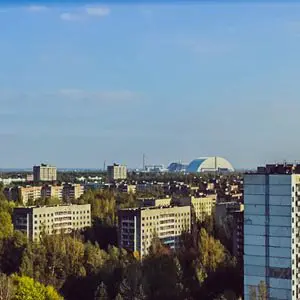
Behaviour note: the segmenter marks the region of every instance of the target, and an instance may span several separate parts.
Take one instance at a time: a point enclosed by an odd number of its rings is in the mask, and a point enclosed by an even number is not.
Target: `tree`
[[[84,255],[84,265],[86,270],[88,274],[96,274],[103,265],[108,258],[108,255],[104,250],[100,249],[97,243],[94,245],[90,242],[89,241],[85,244]]]
[[[12,278],[16,289],[15,293],[14,300],[62,300],[62,298],[56,291],[53,287],[49,286],[47,287],[38,282],[31,278],[26,276],[20,276],[14,275]]]
[[[249,289],[249,294],[250,300],[264,300],[268,299],[267,287],[264,281],[259,281],[261,282],[257,285],[259,286],[250,286]]]
[[[11,300],[14,294],[14,287],[11,278],[4,274],[0,274],[0,299],[3,300]]]
[[[145,299],[144,290],[143,291],[142,280],[142,271],[140,263],[137,261],[131,264],[126,268],[124,273],[124,277],[120,285],[120,294],[124,300],[141,300]]]
[[[257,293],[256,286],[250,286],[249,289],[249,296],[250,300],[257,300]]]
[[[216,240],[211,236],[209,236],[205,229],[201,228],[199,235],[198,244],[199,257],[198,258],[198,279],[202,283],[209,273],[215,272],[218,266],[219,266],[225,261],[226,255],[225,249],[223,245],[217,240]]]
[[[13,232],[13,228],[12,221],[11,217],[9,213],[5,211],[0,211],[0,239],[6,238],[12,236]]]
[[[108,300],[109,298],[107,293],[107,289],[105,284],[102,281],[101,283],[98,287],[95,293],[95,297],[94,300]]]
[[[266,300],[267,298],[267,287],[264,281],[260,281],[259,285],[258,286],[258,299],[261,300]]]
[[[123,300],[122,296],[119,294],[118,293],[114,300]]]

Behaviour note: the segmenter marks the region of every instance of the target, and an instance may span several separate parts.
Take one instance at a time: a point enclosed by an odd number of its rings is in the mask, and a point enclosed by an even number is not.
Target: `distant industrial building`
[[[224,158],[215,156],[216,157],[202,157],[194,160],[190,162],[190,163],[187,167],[186,172],[189,173],[213,172],[223,172],[234,171],[234,169],[230,162],[229,162],[225,159]]]
[[[30,240],[39,240],[40,236],[43,232],[47,234],[69,233],[73,230],[79,230],[91,226],[91,208],[90,204],[86,204],[82,205],[73,205],[33,207],[20,207],[14,208],[13,215],[13,224],[15,230],[19,230],[25,233]]]
[[[189,165],[181,163],[174,162],[172,163],[168,166],[168,171],[171,172],[184,172],[182,173],[186,172],[187,166]]]
[[[154,237],[156,236],[160,239],[162,243],[170,247],[170,249],[177,249],[180,244],[180,237],[183,232],[190,232],[191,228],[191,210],[190,206],[183,206],[181,207],[173,206],[167,207],[145,207],[124,209],[118,210],[118,220],[119,224],[118,229],[118,234],[119,246],[130,251],[138,251],[141,258],[148,254],[149,248]]]
[[[107,173],[108,181],[111,182],[121,180],[125,180],[127,177],[127,169],[125,165],[113,164],[112,166],[108,166],[107,169]]]
[[[163,166],[165,165],[146,165],[144,169],[144,172],[155,173],[159,173],[167,171],[167,169]]]
[[[33,178],[35,182],[46,181],[56,181],[57,179],[57,168],[54,166],[49,165],[45,164],[42,164],[38,166],[33,166]]]

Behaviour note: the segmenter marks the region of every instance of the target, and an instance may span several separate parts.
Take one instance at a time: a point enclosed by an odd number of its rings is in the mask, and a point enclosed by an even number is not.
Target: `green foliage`
[[[216,240],[206,232],[205,228],[201,228],[199,235],[198,244],[199,253],[198,262],[198,266],[197,275],[200,282],[203,282],[209,273],[215,272],[218,267],[225,261],[226,255],[226,251],[224,247],[220,242],[221,241]]]
[[[96,274],[108,259],[108,255],[104,250],[100,249],[97,243],[94,246],[92,243],[88,242],[85,245],[84,254],[85,268],[88,274]]]
[[[31,278],[26,276],[21,276],[13,275],[12,277],[15,288],[15,293],[13,299],[14,300],[62,300],[62,298],[56,291],[53,287],[49,286],[45,286]]]
[[[0,239],[7,238],[13,235],[13,229],[11,216],[8,212],[4,211],[0,211]]]

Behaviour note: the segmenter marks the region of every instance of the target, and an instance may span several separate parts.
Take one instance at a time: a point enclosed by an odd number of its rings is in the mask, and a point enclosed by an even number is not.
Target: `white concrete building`
[[[82,205],[61,205],[53,206],[31,207],[20,207],[14,208],[13,215],[14,230],[19,230],[25,233],[30,240],[39,240],[41,233],[44,232],[47,234],[68,233],[74,230],[82,229],[91,226],[91,208],[90,204],[86,204]]]

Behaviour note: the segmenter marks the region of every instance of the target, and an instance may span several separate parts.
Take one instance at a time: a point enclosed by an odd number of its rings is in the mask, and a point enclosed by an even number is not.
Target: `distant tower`
[[[145,170],[145,161],[146,157],[144,153],[143,155],[143,170]]]
[[[106,161],[104,159],[103,170],[104,172],[106,169]]]

